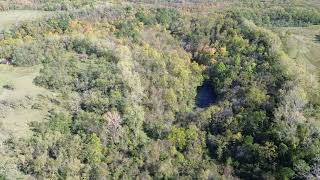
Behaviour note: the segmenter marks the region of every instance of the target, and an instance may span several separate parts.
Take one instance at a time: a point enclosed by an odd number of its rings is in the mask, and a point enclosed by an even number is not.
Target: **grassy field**
[[[275,30],[280,36],[283,42],[285,51],[289,57],[297,61],[297,62],[305,64],[310,71],[314,73],[318,73],[320,66],[320,26],[311,26],[309,27],[297,27],[283,28],[279,28]]]
[[[32,121],[38,121],[44,119],[47,113],[47,107],[36,108],[42,104],[43,104],[42,99],[51,93],[43,88],[34,85],[33,80],[38,73],[39,69],[38,67],[31,67],[26,68],[16,67],[5,65],[0,65],[0,74],[1,72],[0,81],[0,122],[1,126],[0,137],[0,142],[7,136],[14,134],[15,137],[23,137],[29,133],[28,123]]]
[[[14,25],[22,21],[34,20],[38,18],[42,17],[49,14],[49,12],[41,11],[23,10],[12,10],[10,11],[6,11],[0,12],[0,31],[11,26],[12,25]]]

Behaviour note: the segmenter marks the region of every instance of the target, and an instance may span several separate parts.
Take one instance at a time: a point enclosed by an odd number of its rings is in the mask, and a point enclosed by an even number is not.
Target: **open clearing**
[[[51,92],[43,88],[37,86],[33,84],[33,80],[37,75],[39,71],[39,67],[15,67],[7,65],[0,65],[0,130],[0,142],[12,134],[16,137],[22,137],[29,134],[28,123],[35,121],[39,121],[45,118],[47,111],[47,107],[37,107],[44,103],[42,102],[44,97],[50,95]]]
[[[312,26],[308,27],[300,27],[280,28],[276,29],[282,40],[284,45],[284,49],[288,56],[293,59],[300,63],[305,64],[310,71],[314,73],[318,73],[320,66],[320,26]]]
[[[0,31],[11,26],[12,25],[14,25],[22,21],[33,20],[44,16],[50,14],[50,12],[43,11],[21,10],[9,10],[11,11],[6,11],[0,12]]]

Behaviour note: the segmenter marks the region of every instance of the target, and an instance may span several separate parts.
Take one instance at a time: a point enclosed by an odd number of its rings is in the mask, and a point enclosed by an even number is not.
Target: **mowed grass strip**
[[[275,30],[280,34],[281,38],[282,36],[282,41],[284,46],[284,50],[288,55],[291,58],[297,61],[297,62],[305,64],[310,71],[314,73],[318,73],[320,68],[320,26],[312,26],[308,27],[295,27],[279,28]]]

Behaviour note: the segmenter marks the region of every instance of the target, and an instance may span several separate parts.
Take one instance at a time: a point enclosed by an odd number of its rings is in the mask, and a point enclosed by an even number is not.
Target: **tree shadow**
[[[315,35],[314,42],[319,43],[320,43],[320,35]]]

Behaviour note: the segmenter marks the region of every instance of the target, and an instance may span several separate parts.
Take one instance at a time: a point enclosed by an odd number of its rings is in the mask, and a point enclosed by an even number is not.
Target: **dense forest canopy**
[[[4,150],[0,149],[0,155],[7,158],[0,163],[0,179],[208,179],[316,179],[320,177],[320,106],[318,77],[287,56],[281,38],[270,29],[278,27],[303,27],[320,24],[319,4],[311,1],[290,1],[286,0],[268,1],[225,1],[156,1],[84,1],[54,0],[46,1],[37,0],[33,1],[0,1],[0,10],[24,9],[50,11],[50,15],[34,21],[23,22],[2,31],[0,42],[0,58],[10,62],[9,66],[22,67],[41,67],[40,71],[33,83],[53,92],[55,96],[42,96],[42,101],[32,106],[45,111],[48,103],[52,104],[45,119],[29,123],[32,135],[22,138],[11,137],[4,141]],[[215,100],[204,107],[197,106],[197,92],[204,83]],[[206,17],[198,13],[199,8],[206,7]],[[183,3],[189,4],[186,8],[181,8]],[[315,3],[311,8],[309,3]]]

